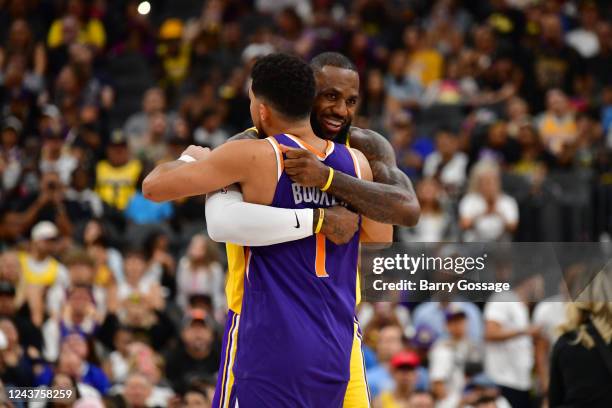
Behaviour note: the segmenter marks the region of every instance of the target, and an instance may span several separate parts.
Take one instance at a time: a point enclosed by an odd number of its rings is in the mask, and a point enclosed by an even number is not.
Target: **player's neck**
[[[276,126],[272,126],[266,133],[273,135],[278,134],[288,134],[297,137],[314,148],[323,152],[327,146],[327,142],[316,135],[312,128],[309,120],[301,122],[287,123],[280,123]]]

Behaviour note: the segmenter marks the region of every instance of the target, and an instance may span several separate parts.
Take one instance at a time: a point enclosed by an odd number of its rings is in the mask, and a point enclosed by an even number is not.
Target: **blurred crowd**
[[[249,0],[149,0],[1,0],[0,5],[0,376],[5,386],[60,386],[75,389],[83,406],[99,406],[101,396],[109,406],[208,406],[219,362],[220,334],[226,312],[224,289],[226,261],[220,246],[206,238],[203,196],[160,205],[146,200],[140,190],[142,178],[158,163],[175,159],[190,143],[215,148],[232,135],[251,126],[248,95],[249,69],[258,57],[274,51],[293,52],[308,60],[322,51],[341,51],[356,64],[361,80],[361,101],[354,125],[379,131],[395,148],[398,165],[412,180],[423,211],[417,227],[397,229],[397,239],[419,242],[456,241],[609,241],[612,226],[612,7],[606,0]],[[548,388],[547,357],[563,315],[560,303],[545,303],[532,310],[523,303],[519,287],[515,302],[478,304],[442,301],[407,307],[400,304],[365,304],[359,309],[366,342],[366,364],[375,403],[381,407],[492,407],[527,398],[536,406]]]

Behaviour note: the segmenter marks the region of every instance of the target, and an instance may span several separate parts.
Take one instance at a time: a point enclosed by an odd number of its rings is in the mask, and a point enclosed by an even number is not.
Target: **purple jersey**
[[[354,332],[354,318],[356,299],[356,280],[359,244],[359,235],[357,232],[348,244],[336,245],[319,234],[295,241],[248,249],[246,273],[236,360],[234,367],[235,391],[240,407],[341,407],[349,377],[349,365]],[[317,188],[307,188],[293,182],[283,171],[282,156],[277,154],[279,165],[279,177],[272,206],[284,208],[311,208],[328,207],[338,203],[335,198]],[[346,146],[329,142],[325,155],[319,155],[319,159],[332,168],[355,177],[359,176],[358,164],[352,152]],[[296,137],[281,134],[268,139],[278,153],[278,143],[297,148],[310,148]]]

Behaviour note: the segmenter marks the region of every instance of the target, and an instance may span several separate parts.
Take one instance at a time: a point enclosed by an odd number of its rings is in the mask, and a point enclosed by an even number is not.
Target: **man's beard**
[[[346,144],[350,130],[352,122],[350,119],[333,138],[330,139],[325,136],[321,126],[314,113],[310,117],[311,126],[315,134],[320,137],[324,139],[331,140],[337,143],[342,144]]]

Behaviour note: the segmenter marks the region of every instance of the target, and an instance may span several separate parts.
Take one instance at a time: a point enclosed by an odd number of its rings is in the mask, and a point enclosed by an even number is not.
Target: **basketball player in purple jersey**
[[[248,254],[238,351],[234,368],[235,382],[230,406],[255,407],[341,407],[349,377],[349,362],[353,340],[358,238],[356,233],[347,244],[337,245],[317,234],[303,239],[282,244],[253,248]],[[372,174],[368,162],[362,154],[345,146],[318,138],[312,130],[309,118],[315,92],[314,77],[310,67],[297,58],[281,54],[261,58],[255,65],[252,73],[251,114],[256,127],[261,131],[274,136],[261,140],[244,140],[225,144],[198,161],[181,163],[174,162],[158,166],[143,182],[143,193],[155,202],[208,193],[238,182],[245,200],[252,203],[299,209],[306,208],[319,208],[319,219],[324,220],[324,208],[335,204],[335,198],[316,187],[305,187],[293,182],[285,172],[280,144],[312,151],[327,167],[349,176],[372,180]],[[377,226],[364,218],[361,227],[367,230],[369,225]],[[197,148],[192,146],[185,153]]]

